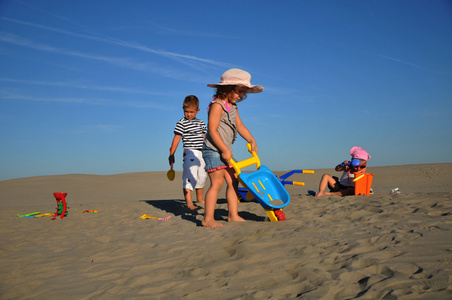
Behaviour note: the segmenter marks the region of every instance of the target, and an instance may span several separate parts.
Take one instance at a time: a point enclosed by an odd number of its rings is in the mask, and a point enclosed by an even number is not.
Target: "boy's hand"
[[[175,161],[174,156],[175,155],[170,155],[168,159],[169,161],[170,166],[172,163],[173,165]]]

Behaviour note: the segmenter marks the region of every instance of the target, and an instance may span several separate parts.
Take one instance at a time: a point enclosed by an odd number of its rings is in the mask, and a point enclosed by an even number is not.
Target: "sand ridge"
[[[322,174],[333,170],[316,170],[315,174],[298,175],[292,180],[305,181],[306,187],[286,186],[292,201],[284,210],[287,220],[283,222],[268,222],[262,206],[253,202],[239,203],[239,211],[248,223],[226,223],[227,207],[225,199],[219,199],[216,216],[225,226],[214,229],[200,227],[203,209],[191,213],[184,205],[179,171],[174,182],[167,181],[165,172],[134,173],[103,176],[91,175],[67,175],[24,178],[0,182],[0,225],[2,236],[0,244],[0,299],[47,299],[64,295],[70,299],[120,299],[124,298],[165,299],[185,298],[252,299],[450,299],[452,295],[452,163],[368,168],[375,174],[373,188],[376,194],[369,196],[327,197],[315,198],[306,194],[308,189],[316,190]],[[56,202],[51,193],[58,191],[68,193],[69,216],[53,221],[48,217],[32,219],[17,218],[16,213],[55,212]],[[164,218],[170,215],[171,220],[139,219],[143,214]],[[400,187],[401,194],[389,194],[389,189]],[[97,209],[98,214],[81,212]]]

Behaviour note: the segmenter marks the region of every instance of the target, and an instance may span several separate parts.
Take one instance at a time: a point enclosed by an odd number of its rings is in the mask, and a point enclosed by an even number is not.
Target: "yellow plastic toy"
[[[48,217],[52,217],[55,215],[52,213],[42,213],[44,214],[36,215],[35,214],[35,218],[47,216]]]
[[[162,221],[166,221],[170,219],[171,219],[171,215],[167,216],[169,217],[163,218],[154,217],[147,215],[149,214],[145,214],[143,215],[139,218],[144,219],[156,219]]]

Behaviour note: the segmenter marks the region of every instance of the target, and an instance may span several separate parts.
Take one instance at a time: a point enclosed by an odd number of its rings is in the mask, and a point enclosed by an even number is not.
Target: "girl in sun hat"
[[[319,192],[315,196],[317,197],[325,195],[339,195],[337,196],[353,195],[355,194],[354,185],[353,178],[354,180],[354,172],[359,172],[366,173],[367,169],[367,160],[371,158],[367,151],[360,147],[355,146],[350,149],[350,155],[352,156],[350,161],[347,160],[336,166],[335,170],[339,172],[342,171],[342,175],[340,179],[338,177],[327,174],[323,175],[319,185]],[[330,192],[325,192],[325,189],[329,186]]]
[[[258,151],[255,139],[242,122],[238,110],[237,103],[244,100],[246,97],[247,93],[259,93],[263,91],[263,86],[250,84],[251,76],[248,72],[238,69],[231,69],[223,73],[219,84],[207,84],[208,87],[216,88],[216,92],[213,100],[210,104],[208,110],[208,130],[203,147],[203,158],[206,164],[206,170],[211,181],[211,185],[206,194],[205,199],[205,213],[202,222],[203,226],[214,228],[223,225],[214,219],[214,213],[219,193],[225,180],[227,184],[226,196],[228,204],[228,222],[245,220],[238,215],[238,199],[237,195],[238,179],[236,178],[234,169],[229,165],[229,161],[233,158],[232,149],[232,145],[236,139],[238,132],[251,146],[251,151]]]
[[[253,85],[250,83],[251,79],[251,75],[247,72],[243,70],[239,69],[231,69],[225,72],[224,72],[220,79],[220,83],[216,84],[208,84],[207,87],[217,88],[220,86],[239,86],[246,87],[247,89],[246,93],[259,93],[263,91],[263,87],[259,85]]]

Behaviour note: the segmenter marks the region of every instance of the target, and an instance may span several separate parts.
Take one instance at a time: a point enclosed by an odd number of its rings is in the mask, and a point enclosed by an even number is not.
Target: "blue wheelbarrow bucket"
[[[250,173],[240,173],[239,177],[243,184],[247,187],[254,197],[264,208],[269,210],[274,209],[282,209],[290,203],[290,197],[287,191],[276,176],[265,166],[262,165],[257,171]]]

